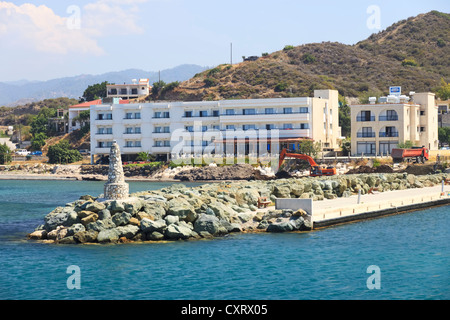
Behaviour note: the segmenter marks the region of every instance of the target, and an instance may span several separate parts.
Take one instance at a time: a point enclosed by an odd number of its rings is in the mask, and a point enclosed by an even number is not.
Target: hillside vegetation
[[[402,86],[404,92],[415,91],[433,91],[439,86],[441,78],[447,79],[450,74],[450,14],[433,11],[401,21],[355,45],[347,45],[335,42],[313,43],[294,47],[290,45],[279,51],[265,55],[256,61],[248,61],[234,65],[222,65],[198,74],[188,81],[183,82],[177,87],[157,98],[164,100],[207,100],[305,96],[312,96],[314,89],[337,89],[341,95],[349,97],[358,97],[370,94],[387,94],[389,86],[396,85]]]

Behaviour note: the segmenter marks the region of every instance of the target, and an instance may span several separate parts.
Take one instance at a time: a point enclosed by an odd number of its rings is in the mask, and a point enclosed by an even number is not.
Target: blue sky
[[[347,44],[354,44],[400,20],[433,10],[450,13],[450,0],[407,1],[363,0],[359,1],[303,0],[149,0],[92,0],[74,1],[40,0],[34,1],[0,1],[0,81],[13,81],[21,79],[36,80],[46,80],[59,77],[83,74],[96,74],[133,68],[156,71],[187,63],[205,66],[213,66],[230,61],[230,43],[233,43],[233,62],[242,62],[242,57],[281,50],[284,46],[326,41],[335,41]]]

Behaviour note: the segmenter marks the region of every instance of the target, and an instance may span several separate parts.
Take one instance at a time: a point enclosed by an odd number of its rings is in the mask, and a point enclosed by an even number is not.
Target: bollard
[[[360,204],[361,202],[361,190],[358,190],[358,202],[356,203]]]

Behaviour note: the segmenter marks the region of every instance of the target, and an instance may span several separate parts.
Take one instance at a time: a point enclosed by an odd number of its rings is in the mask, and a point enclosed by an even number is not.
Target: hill
[[[315,89],[336,88],[342,96],[357,97],[369,94],[386,94],[389,86],[398,85],[403,87],[404,92],[415,91],[430,91],[439,86],[440,78],[449,76],[450,68],[448,50],[450,46],[450,14],[433,11],[401,21],[378,33],[354,45],[347,45],[335,42],[312,43],[295,47],[287,46],[282,50],[266,55],[255,61],[248,61],[233,65],[222,65],[198,74],[161,98],[179,100],[204,100],[237,99],[298,96],[311,96]]]
[[[23,80],[15,82],[0,83],[0,105],[15,106],[52,98],[64,97],[78,99],[89,85],[106,81],[113,83],[131,82],[132,79],[149,78],[151,83],[158,81],[159,77],[159,72],[151,72],[138,69],[130,69],[122,71],[114,72],[97,75],[82,75],[71,77],[60,78],[46,81],[31,81]],[[197,65],[192,65],[184,64],[171,69],[161,70],[161,78],[167,82],[187,80],[195,74],[206,69]]]

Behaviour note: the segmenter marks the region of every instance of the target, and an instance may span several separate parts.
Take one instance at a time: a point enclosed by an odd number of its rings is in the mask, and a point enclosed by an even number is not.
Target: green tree
[[[310,140],[305,140],[299,144],[299,151],[301,154],[305,154],[315,158],[321,150],[321,147],[319,142],[315,142]]]
[[[103,98],[107,96],[107,87],[105,87],[109,84],[106,80],[104,82],[92,85],[89,85],[87,89],[84,92],[81,100],[84,101],[92,101],[98,99]]]
[[[341,146],[343,155],[346,156],[350,155],[351,151],[351,140],[352,139],[348,138],[341,141]]]
[[[40,133],[35,134],[31,141],[31,146],[32,150],[39,151],[40,151],[42,147],[46,144],[46,141],[48,138],[46,134],[42,132],[38,132]]]
[[[450,99],[450,83],[447,83],[442,77],[441,79],[441,85],[437,90],[436,95],[442,100],[446,100]]]
[[[48,136],[51,130],[49,126],[49,119],[56,116],[56,109],[44,107],[40,111],[37,116],[34,117],[30,124],[31,127],[30,132],[34,138],[36,134],[40,133],[44,133]]]
[[[350,108],[344,96],[339,95],[339,125],[341,128],[341,134],[346,137],[350,137],[351,135],[351,113]]]
[[[398,148],[403,149],[409,149],[413,147],[414,145],[412,141],[407,140],[407,141],[398,144]]]
[[[160,80],[160,81],[153,83],[152,88],[152,97],[155,98],[158,96],[161,91],[166,85],[166,83],[164,81]]]
[[[79,151],[71,149],[68,141],[64,140],[57,144],[49,147],[47,155],[49,159],[48,162],[54,164],[66,164],[81,161],[83,158]]]
[[[450,145],[450,127],[443,127],[438,129],[438,138],[441,144],[446,143]]]
[[[0,164],[5,164],[11,162],[12,158],[11,153],[11,151],[5,142],[2,146],[0,143]]]

